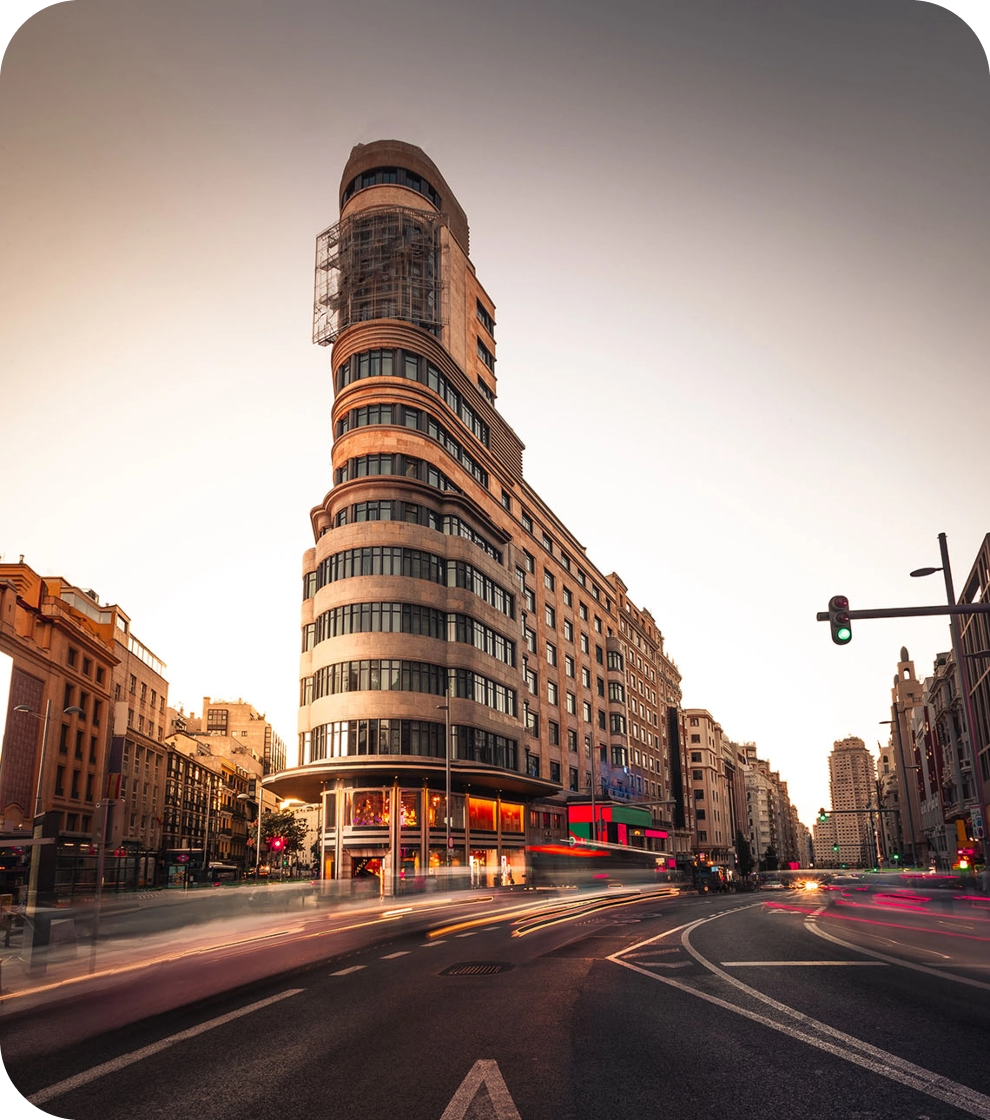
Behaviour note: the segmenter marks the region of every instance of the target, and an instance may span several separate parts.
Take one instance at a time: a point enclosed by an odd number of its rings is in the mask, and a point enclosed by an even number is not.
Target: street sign
[[[970,811],[971,820],[974,833],[977,839],[984,840],[984,827],[981,807],[972,807]]]
[[[454,843],[453,837],[448,837],[447,844],[448,849],[453,849]]]

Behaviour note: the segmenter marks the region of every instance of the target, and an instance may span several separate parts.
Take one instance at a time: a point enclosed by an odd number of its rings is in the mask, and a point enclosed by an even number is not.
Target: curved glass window
[[[510,618],[514,618],[514,596],[470,564],[457,560],[447,561],[447,586],[470,590]]]
[[[345,605],[326,612],[318,617],[315,621],[317,643],[330,638],[354,633],[373,632],[405,633],[425,636],[446,640],[447,630],[447,616],[445,612],[417,604],[397,602],[365,602]]]
[[[358,191],[376,185],[389,184],[402,185],[419,193],[425,197],[440,211],[441,207],[441,198],[433,186],[423,177],[409,170],[395,166],[376,168],[363,172],[348,183],[341,194],[341,207]]]
[[[471,670],[463,669],[447,670],[444,666],[428,663],[398,660],[365,659],[358,661],[345,661],[321,668],[313,674],[311,693],[304,681],[304,694],[315,700],[325,696],[360,691],[403,691],[443,695],[446,691],[449,677],[451,693],[512,716],[516,715],[516,691]]]
[[[300,733],[300,758],[310,761],[359,755],[414,755],[438,758],[443,758],[446,728],[444,723],[402,719],[365,719],[335,722],[318,726],[310,732]]]
[[[452,614],[419,604],[396,602],[364,602],[348,604],[323,613],[314,621],[313,645],[329,639],[354,633],[382,632],[411,634],[470,645],[511,666],[515,666],[515,643],[478,620],[463,614]]]
[[[353,355],[337,369],[335,377],[335,394],[353,382],[371,377],[396,376],[418,382],[435,392],[467,429],[488,448],[490,441],[489,426],[466,401],[463,396],[426,358],[411,351],[399,350],[374,350]]]
[[[343,551],[326,558],[316,569],[316,584],[318,589],[340,579],[370,575],[392,575],[423,579],[439,584],[446,583],[446,562],[444,558],[421,550],[382,546],[371,546]]]
[[[436,419],[427,412],[397,403],[379,403],[352,410],[337,423],[336,435],[340,436],[348,431],[363,427],[388,425],[401,426],[421,432],[440,444],[442,448],[480,483],[487,488],[489,484],[488,472],[478,464]]]
[[[420,481],[438,490],[461,493],[461,491],[448,477],[427,461],[403,455],[377,454],[352,458],[345,465],[334,472],[334,486],[357,478],[387,475],[395,475]]]

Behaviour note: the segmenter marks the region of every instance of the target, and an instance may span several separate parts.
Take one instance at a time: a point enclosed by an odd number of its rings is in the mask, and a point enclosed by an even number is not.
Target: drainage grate
[[[467,962],[454,965],[442,971],[440,976],[482,975],[495,974],[511,969],[510,965],[499,962]]]

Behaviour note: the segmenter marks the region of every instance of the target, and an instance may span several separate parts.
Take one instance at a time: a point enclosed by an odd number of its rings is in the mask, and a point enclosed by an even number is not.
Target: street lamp
[[[260,878],[260,853],[262,837],[262,792],[261,779],[260,776],[257,781],[258,808],[257,825],[255,876],[257,882]],[[246,802],[251,800],[250,793],[242,793],[235,796],[237,800]]]
[[[450,739],[451,735],[450,714],[450,688],[448,679],[446,690],[447,703],[443,705],[437,705],[437,710],[445,710],[445,839],[446,849],[445,863],[449,873],[452,843],[451,834],[451,748]]]
[[[971,752],[976,790],[979,805],[977,818],[973,820],[981,845],[984,862],[984,888],[986,888],[990,874],[987,857],[986,826],[985,818],[986,800],[981,767],[981,748],[975,738],[975,722],[972,711],[966,658],[962,649],[957,615],[951,614],[949,620],[951,642],[959,676],[959,686],[962,698],[962,710],[963,722]],[[940,551],[941,567],[928,567],[916,569],[909,574],[913,577],[924,577],[942,570],[949,607],[956,605],[945,532],[938,536]],[[981,651],[976,656],[984,655],[989,651]]]
[[[51,700],[48,699],[44,719],[42,749],[36,786],[36,795],[35,816],[42,814],[42,784],[46,759],[51,710]],[[41,714],[27,705],[23,704],[15,706],[12,710],[19,713],[29,714],[40,720]],[[70,714],[86,715],[85,711],[81,707],[75,706],[70,706],[63,709],[63,714],[72,715]]]

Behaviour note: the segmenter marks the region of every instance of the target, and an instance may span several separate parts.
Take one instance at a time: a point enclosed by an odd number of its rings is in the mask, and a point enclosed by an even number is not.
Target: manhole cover
[[[439,975],[448,976],[471,975],[485,975],[499,973],[509,969],[513,966],[500,962],[467,962],[454,965],[442,971]]]

